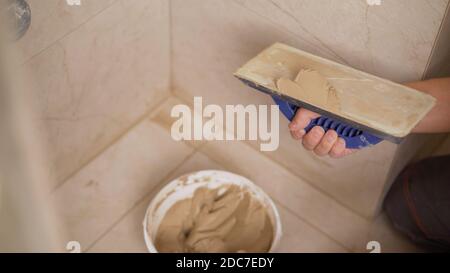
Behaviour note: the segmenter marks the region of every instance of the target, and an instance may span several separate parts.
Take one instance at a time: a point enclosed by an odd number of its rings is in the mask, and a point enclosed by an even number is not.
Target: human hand
[[[305,149],[312,151],[319,156],[323,156],[328,155],[333,158],[340,158],[353,153],[356,149],[349,149],[345,148],[345,139],[338,137],[337,131],[331,130],[325,132],[323,128],[319,126],[314,126],[307,134],[303,128],[306,128],[312,120],[320,116],[320,115],[316,113],[300,107],[295,116],[289,125],[290,132],[293,138],[297,140],[302,140],[302,143]]]

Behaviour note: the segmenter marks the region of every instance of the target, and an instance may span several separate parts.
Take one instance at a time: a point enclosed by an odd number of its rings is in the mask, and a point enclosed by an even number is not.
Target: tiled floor
[[[372,222],[358,215],[340,203],[309,184],[248,144],[241,142],[175,142],[170,136],[170,126],[172,122],[170,115],[171,106],[182,102],[176,98],[171,97],[151,114],[149,118],[140,123],[98,157],[55,190],[53,197],[58,204],[58,209],[66,224],[70,240],[76,240],[81,243],[83,251],[94,252],[146,252],[143,236],[142,223],[146,208],[152,197],[165,183],[185,173],[205,169],[221,169],[231,171],[247,177],[264,189],[275,201],[280,212],[283,226],[283,236],[278,252],[367,252],[366,243],[375,239],[380,242],[382,251],[420,251],[391,228],[383,214]]]

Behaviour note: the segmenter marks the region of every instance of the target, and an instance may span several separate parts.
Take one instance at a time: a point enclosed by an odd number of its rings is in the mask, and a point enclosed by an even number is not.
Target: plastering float
[[[282,113],[291,121],[300,106],[322,115],[315,119],[305,128],[307,132],[315,126],[321,126],[325,131],[333,129],[345,140],[347,148],[360,148],[376,144],[384,139],[398,144],[431,109],[435,105],[435,100],[432,96],[405,86],[311,54],[284,44],[276,43],[263,51],[236,71],[234,75],[249,86],[272,96]]]

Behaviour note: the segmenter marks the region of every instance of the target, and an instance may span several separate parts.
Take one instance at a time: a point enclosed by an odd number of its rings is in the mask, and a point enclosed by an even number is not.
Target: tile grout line
[[[75,170],[66,177],[60,180],[62,182],[56,181],[59,183],[51,190],[51,194],[53,194],[62,186],[79,172],[92,162],[102,154],[108,149],[118,142],[133,129],[143,122],[152,115],[155,110],[162,104],[170,98],[170,95],[167,95],[152,107],[134,121],[114,138],[101,149],[89,158]]]
[[[444,22],[445,23],[448,16],[450,16],[450,2],[447,2],[446,10],[445,11],[441,22],[435,38],[426,64],[421,77],[422,80],[425,80],[429,71],[430,66],[434,56],[436,48],[441,37],[444,26]]]
[[[127,210],[115,221],[95,240],[87,247],[85,252],[87,252],[91,249],[113,229],[130,213],[137,207],[147,198],[162,186],[169,181],[166,181],[188,160],[194,156],[199,151],[192,149],[190,153],[166,175],[151,189],[147,192],[140,198]]]
[[[33,59],[41,54],[51,47],[53,46],[68,36],[76,31],[96,17],[110,8],[118,2],[120,1],[118,0],[114,0],[113,2],[104,8],[92,15],[75,27],[64,34],[60,37],[56,39],[42,49],[37,52],[29,57],[21,63],[21,65],[25,65]]]

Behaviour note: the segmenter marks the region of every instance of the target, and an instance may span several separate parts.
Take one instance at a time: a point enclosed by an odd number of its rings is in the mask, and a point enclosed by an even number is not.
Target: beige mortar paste
[[[405,137],[435,104],[435,99],[428,95],[407,87],[313,55],[280,43],[276,43],[251,60],[236,72],[236,76],[253,82],[276,92],[286,95],[347,119],[396,137]]]
[[[334,112],[340,112],[340,101],[334,88],[330,86],[327,80],[316,71],[305,69],[301,69],[294,81],[283,77],[277,80],[276,85],[279,91],[284,94],[320,108],[326,108]]]
[[[266,208],[250,192],[235,185],[227,185],[212,189],[203,186],[197,189],[192,197],[178,201],[166,212],[158,228],[155,240],[155,245],[158,252],[269,252],[273,238],[273,227]]]

